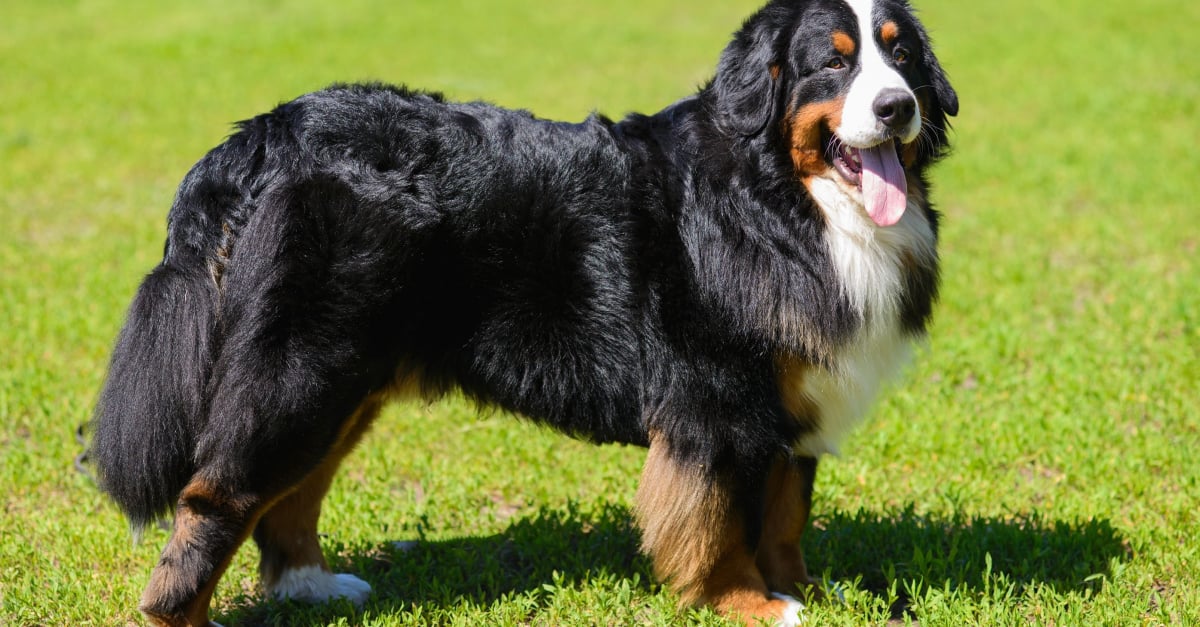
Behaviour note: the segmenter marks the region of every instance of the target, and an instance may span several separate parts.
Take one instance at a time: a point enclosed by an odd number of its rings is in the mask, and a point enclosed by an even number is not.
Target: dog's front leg
[[[666,438],[652,435],[650,449],[637,494],[637,518],[643,532],[643,549],[651,556],[656,576],[668,583],[685,604],[707,604],[730,616],[752,625],[764,620],[779,625],[797,625],[803,605],[791,598],[772,594],[756,560],[755,544],[761,531],[747,525],[761,525],[761,516],[748,517],[737,504],[732,473],[716,472],[699,464],[689,464],[673,456]]]

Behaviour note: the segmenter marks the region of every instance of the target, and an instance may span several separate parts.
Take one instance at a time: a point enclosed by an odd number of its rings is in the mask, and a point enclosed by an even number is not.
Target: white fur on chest
[[[844,295],[854,309],[862,315],[864,323],[852,338],[836,350],[829,366],[814,368],[794,383],[819,414],[817,430],[801,439],[795,447],[798,454],[816,456],[826,453],[837,453],[842,440],[869,411],[885,383],[895,376],[911,356],[914,337],[903,329],[900,319],[904,280],[905,257],[919,265],[933,265],[935,257],[934,235],[921,207],[912,198],[900,222],[888,228],[878,227],[863,210],[860,197],[852,196],[842,183],[819,176],[811,180],[810,190],[824,212],[828,227],[826,241]]]

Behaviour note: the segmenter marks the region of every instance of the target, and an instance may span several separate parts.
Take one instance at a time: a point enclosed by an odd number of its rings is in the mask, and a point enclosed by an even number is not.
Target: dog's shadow
[[[897,616],[907,608],[906,587],[891,585],[895,579],[921,589],[964,589],[968,593],[983,593],[997,576],[1021,588],[1033,585],[1048,586],[1059,592],[1098,590],[1109,575],[1113,562],[1132,559],[1128,543],[1107,520],[1057,521],[1035,515],[1011,518],[921,515],[909,508],[886,512],[829,513],[818,516],[803,540],[806,558],[815,575],[824,574],[835,581],[856,581],[858,588],[886,598],[889,587],[898,588],[900,597],[892,607]],[[564,509],[545,509],[513,521],[502,534],[431,541],[390,542],[372,547],[351,547],[330,558],[334,570],[354,573],[370,582],[374,591],[366,609],[375,616],[458,606],[466,602],[482,608],[511,595],[578,585],[601,578],[632,580],[640,591],[655,592],[649,561],[638,552],[639,534],[626,507],[604,506],[587,512],[569,504]],[[319,607],[247,596],[233,603],[215,619],[226,624],[249,625],[356,622],[354,609],[345,601]]]
[[[985,594],[1010,583],[1018,594],[1030,586],[1045,586],[1059,593],[1090,591],[1098,593],[1111,576],[1114,562],[1127,562],[1133,558],[1129,543],[1107,519],[1052,520],[1038,514],[1004,517],[917,514],[911,504],[907,508],[886,512],[837,512],[819,517],[804,538],[805,557],[816,575],[824,574],[836,581],[857,581],[858,587],[884,598],[895,580],[897,597],[890,608],[896,618],[907,610],[911,595],[930,590],[962,590],[971,595]]]

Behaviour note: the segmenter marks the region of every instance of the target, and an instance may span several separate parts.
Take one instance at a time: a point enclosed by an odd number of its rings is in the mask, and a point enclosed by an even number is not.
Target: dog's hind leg
[[[255,527],[253,537],[261,552],[260,569],[261,579],[266,593],[279,598],[290,598],[312,602],[320,602],[339,597],[347,598],[360,606],[370,594],[370,585],[353,575],[332,573],[321,550],[317,533],[322,501],[341,462],[358,442],[378,413],[381,403],[377,395],[366,400],[344,425],[334,446],[318,466],[297,487],[267,510]]]
[[[361,435],[374,411],[373,401],[357,412],[374,390],[385,388],[394,376],[393,344],[388,337],[394,279],[387,279],[401,262],[381,248],[385,239],[401,249],[406,240],[394,232],[364,226],[344,217],[364,212],[346,185],[327,178],[312,178],[263,195],[262,206],[243,230],[223,276],[220,347],[206,392],[205,421],[192,456],[197,470],[178,500],[175,528],[139,607],[158,625],[205,625],[213,589],[238,547],[258,528],[259,546],[265,546],[264,570],[274,591],[298,592],[303,584],[296,580],[307,565],[325,572],[314,530],[321,500],[340,461]],[[365,586],[351,585],[361,599]]]
[[[177,505],[173,532],[152,574],[138,607],[153,625],[173,627],[198,627],[211,624],[208,620],[209,605],[217,583],[238,547],[248,534],[252,521],[263,511],[262,499],[251,494],[229,489],[220,482],[197,475],[184,489]]]
[[[250,422],[226,421],[215,424],[202,437],[212,441],[197,454],[202,463],[177,502],[174,530],[151,577],[139,607],[155,626],[207,626],[209,605],[217,583],[238,548],[258,525],[268,550],[263,556],[269,574],[276,565],[285,567],[308,561],[319,569],[324,565],[315,536],[315,524],[320,502],[338,464],[369,423],[345,416],[364,417],[321,394],[305,399],[306,394],[283,383],[287,378],[264,368],[255,374],[242,367],[231,370],[239,376],[224,378],[237,384],[218,386],[213,411],[217,416],[255,416]],[[365,597],[366,585],[345,581],[361,598]],[[271,402],[295,394],[286,410]],[[248,432],[275,430],[269,438]],[[374,414],[374,405],[367,406],[366,416]],[[308,381],[317,390],[330,388]],[[346,399],[351,392],[329,396]],[[293,589],[302,584],[292,581]]]

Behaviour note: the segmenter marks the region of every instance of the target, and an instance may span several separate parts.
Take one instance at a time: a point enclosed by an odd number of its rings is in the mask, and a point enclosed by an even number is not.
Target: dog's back
[[[340,86],[304,97],[240,125],[240,130],[202,159],[183,180],[171,212],[163,262],[146,278],[130,310],[96,414],[93,451],[102,484],[139,527],[166,513],[198,467],[225,459],[275,460],[275,448],[302,468],[327,445],[363,397],[403,384],[433,394],[457,385],[466,393],[591,439],[645,443],[637,409],[638,318],[629,273],[631,206],[612,180],[629,180],[627,160],[600,119],[569,126],[482,104],[445,104],[436,96],[381,86]],[[232,392],[256,398],[259,411],[215,406]],[[303,442],[280,442],[295,420],[305,425]]]

